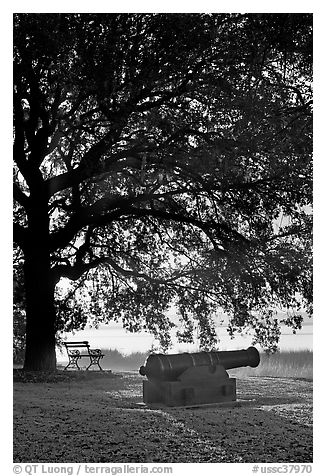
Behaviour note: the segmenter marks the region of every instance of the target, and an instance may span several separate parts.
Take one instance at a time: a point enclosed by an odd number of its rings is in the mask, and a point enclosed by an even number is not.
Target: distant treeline
[[[146,359],[150,352],[134,352],[130,354],[124,354],[115,349],[102,349],[102,351],[105,355],[102,360],[101,366],[104,368],[114,370],[138,370],[141,365],[143,365]]]

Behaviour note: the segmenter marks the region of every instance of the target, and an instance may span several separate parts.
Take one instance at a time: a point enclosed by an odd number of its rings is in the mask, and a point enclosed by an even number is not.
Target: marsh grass
[[[313,352],[309,350],[302,350],[296,351],[288,350],[269,355],[261,353],[261,360],[260,365],[256,368],[247,367],[230,370],[230,374],[238,377],[245,376],[260,376],[281,377],[304,378],[312,379],[313,375]],[[105,355],[101,364],[104,369],[118,370],[138,370],[140,366],[144,363],[149,353],[135,352],[125,355],[117,350],[107,349],[101,349]]]
[[[300,378],[313,379],[313,352],[309,350],[302,350],[298,351],[290,350],[288,351],[284,351],[269,355],[264,353],[260,354],[261,358],[260,365],[256,368],[252,368],[248,367],[230,370],[230,374],[238,377],[245,376],[258,376],[281,377]]]
[[[146,359],[150,352],[135,352],[128,354],[124,354],[115,349],[102,349],[102,353],[105,354],[101,362],[101,366],[105,369],[117,370],[119,371],[126,370],[124,371],[138,370],[141,365],[143,365]]]

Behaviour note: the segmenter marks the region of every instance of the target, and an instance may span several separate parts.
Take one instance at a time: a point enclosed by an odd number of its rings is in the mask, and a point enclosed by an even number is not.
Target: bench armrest
[[[77,349],[67,349],[67,351],[68,355],[73,356],[79,356],[81,355],[79,350]]]
[[[102,354],[101,349],[91,349],[90,347],[89,352],[90,355],[99,356],[104,356],[104,354]]]

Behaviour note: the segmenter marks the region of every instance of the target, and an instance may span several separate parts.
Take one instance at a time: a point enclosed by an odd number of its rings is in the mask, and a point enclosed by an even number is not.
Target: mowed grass
[[[283,351],[273,354],[260,353],[261,359],[259,366],[256,368],[247,367],[229,370],[229,374],[237,377],[246,376],[286,377],[289,378],[298,378],[313,379],[313,352],[310,350],[301,350],[295,351],[290,350],[288,351]],[[149,353],[136,352],[129,354],[123,354],[117,350],[109,349],[101,349],[105,355],[101,362],[102,369],[110,369],[114,371],[124,371],[138,370],[141,365],[143,365]]]
[[[36,379],[17,379],[14,383],[14,413],[13,462],[18,463],[24,462],[43,463],[161,463],[307,463],[312,461],[312,382],[304,379],[259,377],[238,378],[237,385],[239,405],[186,408],[173,408],[151,409],[142,406],[142,377],[135,372],[73,372],[66,371],[42,380],[35,374]]]

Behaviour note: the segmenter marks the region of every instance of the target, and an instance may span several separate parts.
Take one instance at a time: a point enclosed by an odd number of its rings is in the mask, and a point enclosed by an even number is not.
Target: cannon
[[[194,353],[170,354],[151,354],[147,359],[145,365],[141,366],[139,370],[140,375],[148,377],[143,382],[143,400],[145,404],[154,405],[179,406],[189,406],[236,401],[236,378],[230,378],[226,370],[247,366],[258,367],[260,360],[259,353],[256,348],[250,347],[245,350],[200,352]]]

